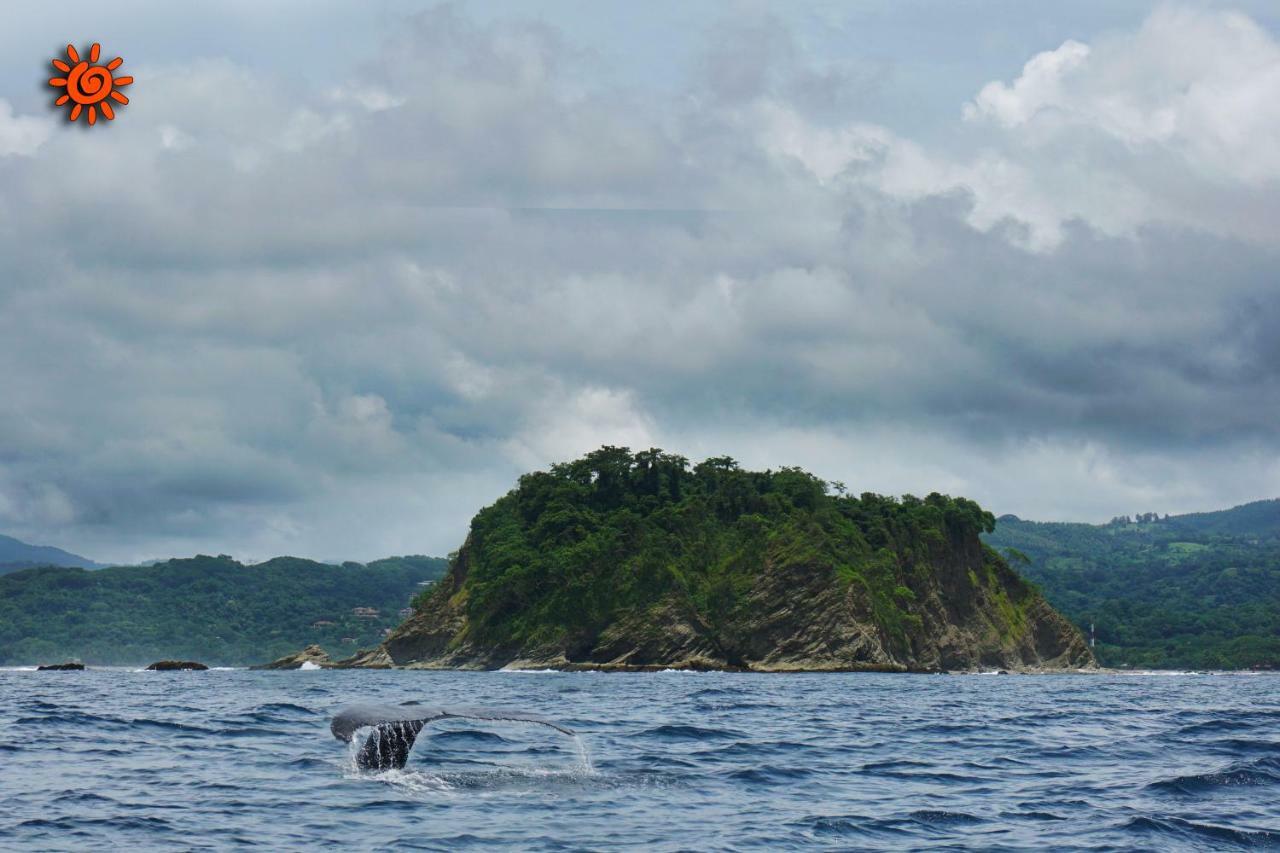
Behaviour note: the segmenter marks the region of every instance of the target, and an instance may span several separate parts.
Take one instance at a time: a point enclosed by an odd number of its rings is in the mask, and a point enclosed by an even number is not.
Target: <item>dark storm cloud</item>
[[[1202,160],[1203,152],[1232,142],[1179,125],[1181,135],[1117,144],[1117,133],[1143,134],[1160,67],[1118,68],[1123,57],[1204,29],[1222,45],[1238,31],[1252,63],[1269,61],[1275,43],[1230,21],[1163,21],[1090,52],[1068,49],[975,96],[968,134],[986,134],[983,155],[930,150],[855,118],[859,88],[879,84],[854,66],[813,64],[775,21],[739,21],[717,33],[687,92],[659,103],[649,94],[591,85],[570,72],[578,49],[543,24],[475,24],[448,7],[411,18],[378,56],[320,90],[221,61],[139,73],[139,97],[109,134],[65,133],[0,111],[0,255],[0,360],[0,529],[116,558],[205,549],[263,556],[283,550],[330,558],[453,548],[473,510],[505,490],[518,472],[605,443],[662,444],[690,455],[730,452],[753,464],[801,464],[860,489],[967,492],[1005,512],[1087,515],[1211,505],[1269,488],[1277,469],[1276,243],[1254,219],[1203,220],[1194,200],[1276,210],[1276,178]],[[1098,112],[1085,72],[1130,86],[1136,120]],[[1207,52],[1206,78],[1249,82]],[[1077,160],[1059,157],[1069,138]]]

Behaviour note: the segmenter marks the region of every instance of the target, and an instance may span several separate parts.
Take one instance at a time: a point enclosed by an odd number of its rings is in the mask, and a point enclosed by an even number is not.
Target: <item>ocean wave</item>
[[[768,765],[759,766],[733,771],[727,774],[728,778],[741,782],[769,785],[787,784],[812,775],[816,772],[809,768],[799,766],[795,767],[784,767]]]
[[[257,706],[254,711],[264,713],[273,713],[300,714],[308,716],[314,716],[319,714],[320,712],[304,706],[286,702],[273,702]]]
[[[1013,819],[1043,821],[1061,821],[1068,820],[1068,817],[1050,812],[1031,810],[1032,811],[1012,812],[1005,812],[1000,815],[1003,817]]]
[[[739,697],[751,694],[745,690],[736,688],[714,687],[702,688],[688,695],[690,699],[696,699],[710,697]]]
[[[321,759],[310,757],[302,757],[286,762],[284,766],[300,769],[323,769],[333,767],[333,762]]]
[[[117,831],[127,829],[147,830],[166,829],[172,826],[171,822],[155,816],[118,816],[107,818],[98,818],[67,816],[55,819],[45,818],[28,819],[17,824],[18,828],[44,828],[65,832],[79,828],[106,827]]]
[[[790,824],[818,837],[826,836],[887,837],[901,836],[909,834],[909,830],[896,821],[861,815],[809,815]]]
[[[111,797],[93,792],[78,790],[67,790],[53,797],[52,801],[56,803],[91,804],[117,804],[117,800]]]
[[[1248,786],[1265,786],[1280,783],[1280,760],[1269,758],[1233,765],[1223,769],[1207,773],[1184,775],[1151,783],[1148,787],[1153,790],[1166,791],[1182,794],[1197,794],[1222,788]]]
[[[860,772],[869,773],[906,770],[916,768],[927,768],[935,766],[929,762],[910,759],[893,759],[888,760],[864,763],[860,768]]]
[[[642,730],[637,736],[667,740],[686,740],[703,741],[745,737],[742,733],[725,729],[711,728],[682,724],[666,724]]]
[[[1192,821],[1174,817],[1157,818],[1141,816],[1132,819],[1124,827],[1130,831],[1145,834],[1158,834],[1193,843],[1208,841],[1218,844],[1227,843],[1234,845],[1250,847],[1271,847],[1280,846],[1280,832],[1268,829],[1243,829]]]
[[[1251,753],[1256,752],[1272,754],[1280,754],[1280,741],[1262,740],[1235,737],[1211,741],[1205,745],[1232,753],[1247,752]]]
[[[1177,729],[1176,734],[1180,736],[1195,735],[1218,732],[1229,732],[1257,728],[1261,723],[1243,715],[1233,715],[1186,725]]]
[[[908,817],[912,822],[932,826],[947,826],[959,824],[974,824],[983,822],[983,819],[968,813],[960,811],[922,809],[911,812]]]
[[[217,734],[218,730],[199,725],[147,718],[125,718],[96,714],[68,709],[62,709],[34,716],[21,716],[14,720],[14,724],[26,726],[49,726],[70,725],[80,727],[95,727],[151,728],[177,732],[200,734]]]

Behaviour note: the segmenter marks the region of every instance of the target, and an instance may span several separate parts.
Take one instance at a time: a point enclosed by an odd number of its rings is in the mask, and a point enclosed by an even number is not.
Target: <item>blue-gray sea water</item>
[[[1217,849],[1280,845],[1280,675],[969,676],[521,673],[346,671],[155,673],[115,669],[78,672],[0,671],[0,846],[9,849],[307,849],[330,845],[351,849],[608,849],[685,850],[830,848],[849,849]],[[559,720],[579,731],[581,743],[543,727],[518,723],[440,722],[423,731],[405,771],[358,773],[349,747],[330,736],[328,719],[348,702],[506,705]]]

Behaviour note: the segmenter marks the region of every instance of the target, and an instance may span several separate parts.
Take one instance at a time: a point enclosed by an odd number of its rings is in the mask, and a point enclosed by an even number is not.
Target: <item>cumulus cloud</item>
[[[964,117],[971,120],[989,116],[1008,128],[1022,125],[1042,111],[1060,108],[1063,101],[1063,79],[1081,66],[1090,54],[1090,46],[1069,39],[1057,49],[1040,53],[1026,63],[1019,78],[1010,86],[999,80],[985,85],[972,102],[964,105]]]
[[[1071,126],[1087,129],[1113,139],[1139,154],[1148,148],[1165,149],[1184,158],[1188,166],[1210,177],[1236,181],[1273,180],[1280,177],[1280,43],[1245,15],[1164,7],[1154,12],[1136,33],[1102,38],[1096,50],[1073,40],[1031,59],[1011,86],[998,81],[986,85],[965,110],[966,119],[991,118],[1008,128],[1038,125],[1039,143]]]
[[[1005,131],[999,162],[1034,168],[1042,192],[1049,191],[1060,222],[1076,216],[1109,233],[1129,233],[1151,221],[1171,222],[1268,244],[1273,242],[1280,163],[1280,42],[1244,14],[1164,6],[1156,10],[1136,32],[1109,34],[1088,45],[1072,40],[1032,58],[1013,82],[991,81],[964,108],[964,117],[973,123],[992,122]],[[1024,190],[1007,206],[1011,216],[1035,202],[1036,196]]]
[[[1280,304],[1273,285],[1277,191],[1268,171],[1275,40],[1242,16],[1161,9],[1139,29],[1066,44],[1010,63],[1022,72],[978,88],[953,133],[980,137],[977,150],[922,141],[858,116],[858,88],[879,84],[855,66],[815,63],[776,20],[736,21],[713,34],[684,91],[658,96],[568,74],[581,49],[545,23],[476,23],[446,6],[411,19],[335,88],[214,59],[178,68],[138,67],[138,95],[108,133],[46,133],[3,156],[11,127],[43,128],[45,119],[0,112],[0,360],[16,368],[0,373],[0,530],[117,560],[202,550],[342,558],[455,548],[473,511],[508,488],[519,473],[606,443],[661,446],[693,457],[729,453],[755,465],[803,464],[858,491],[952,491],[1025,516],[1104,518],[1122,511],[1200,509],[1266,493],[1275,470]]]
[[[12,105],[6,100],[0,99],[0,157],[17,155],[22,156],[32,155],[49,136],[53,128],[53,122],[34,116],[15,116]]]

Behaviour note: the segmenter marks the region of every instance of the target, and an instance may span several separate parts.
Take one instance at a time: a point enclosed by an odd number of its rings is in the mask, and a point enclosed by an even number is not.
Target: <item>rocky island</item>
[[[516,488],[477,515],[445,578],[415,601],[415,611],[377,649],[342,664],[464,669],[537,668],[632,670],[679,668],[766,671],[930,671],[1001,668],[1014,671],[1092,668],[1095,662],[1079,631],[1049,606],[1040,594],[979,538],[995,521],[973,501],[936,494],[896,499],[868,493],[856,497],[798,468],[748,472],[725,456],[691,466],[685,458],[655,450],[633,453],[626,448],[604,447],[583,458],[521,477]]]

